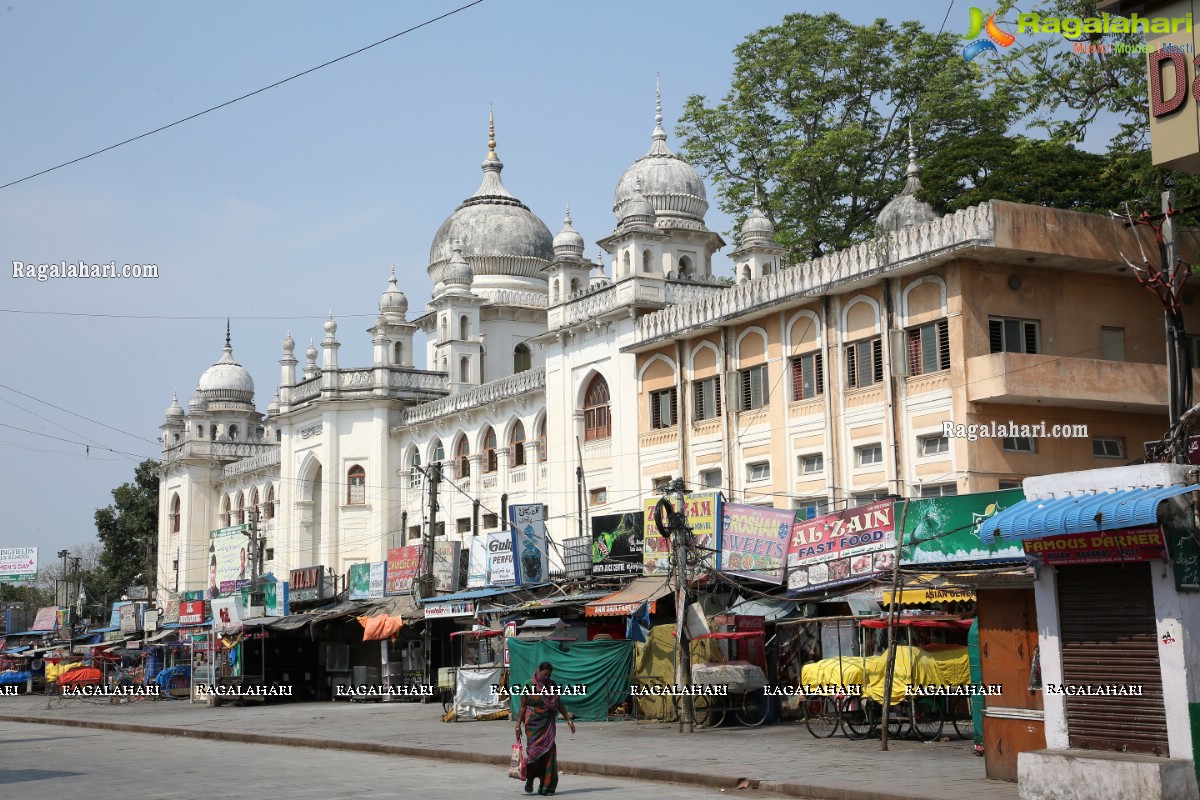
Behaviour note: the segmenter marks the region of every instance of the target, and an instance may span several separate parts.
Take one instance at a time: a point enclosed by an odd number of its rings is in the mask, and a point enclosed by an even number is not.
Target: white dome
[[[661,228],[678,227],[704,229],[704,216],[708,207],[705,187],[699,175],[693,167],[670,150],[666,143],[666,131],[662,128],[661,99],[657,104],[656,123],[649,151],[626,170],[618,182],[615,192],[613,210],[619,221],[630,215],[625,206],[634,200],[639,182],[643,196],[652,204],[656,217],[656,226]]]
[[[233,357],[231,345],[228,336],[222,357],[201,375],[198,384],[198,393],[205,401],[226,401],[248,403],[253,403],[254,385],[250,374]]]
[[[393,267],[389,282],[388,289],[384,291],[379,300],[379,310],[383,313],[398,314],[402,316],[406,314],[408,309],[408,302],[404,293],[398,289],[396,275]]]
[[[178,401],[177,393],[174,393],[171,405],[167,408],[165,416],[169,419],[173,419],[182,418],[184,415],[184,411]]]
[[[769,218],[764,214],[756,201],[741,228],[742,245],[755,240],[771,240],[776,232]]]
[[[572,225],[571,218],[568,207],[562,228],[553,240],[553,250],[555,258],[566,257],[581,258],[584,252],[585,244],[583,237]]]

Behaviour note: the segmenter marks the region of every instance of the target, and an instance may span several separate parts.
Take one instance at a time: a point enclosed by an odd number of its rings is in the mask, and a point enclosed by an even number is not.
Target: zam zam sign
[[[892,569],[895,555],[895,532],[894,501],[883,500],[814,519],[799,521],[793,525],[787,558],[787,583],[789,596],[798,596],[821,591],[836,586],[863,580]]]

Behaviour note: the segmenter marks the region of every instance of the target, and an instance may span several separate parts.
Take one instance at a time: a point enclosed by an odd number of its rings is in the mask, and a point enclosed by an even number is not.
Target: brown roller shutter
[[[1071,748],[1151,753],[1168,757],[1168,739],[1149,562],[1119,564],[1067,566],[1058,569],[1058,591],[1064,686],[1141,686],[1143,695],[1066,695],[1065,702],[1069,742]]]

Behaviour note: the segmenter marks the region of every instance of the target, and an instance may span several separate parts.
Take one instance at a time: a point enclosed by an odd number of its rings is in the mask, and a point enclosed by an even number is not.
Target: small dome
[[[756,198],[751,211],[741,227],[741,238],[743,246],[752,241],[772,240],[776,231],[771,221],[762,211]]]
[[[308,362],[315,363],[319,353],[314,343],[310,339],[310,344],[306,351],[306,357]]]
[[[456,242],[452,251],[452,255],[448,264],[443,271],[442,282],[448,288],[455,288],[469,291],[474,279],[474,272],[464,256],[460,244]]]
[[[200,387],[198,385],[195,393],[189,401],[188,406],[189,413],[203,412],[207,410],[207,402],[201,393]]]
[[[286,354],[291,355],[293,354],[295,346],[295,342],[289,330],[282,344],[282,347]]]
[[[906,182],[901,192],[884,206],[877,219],[877,226],[885,231],[895,232],[905,228],[913,227],[936,220],[938,216],[930,205],[918,199],[915,194],[920,190],[919,169],[916,159],[916,150],[913,143],[911,125],[909,129],[909,161]]]
[[[649,200],[656,214],[658,227],[683,227],[704,229],[704,217],[708,207],[704,184],[696,170],[689,164],[670,150],[666,143],[667,135],[662,126],[661,94],[656,99],[656,126],[652,134],[652,143],[648,152],[627,169],[618,182],[615,192],[613,210],[618,220],[624,220],[631,215],[626,206],[635,199],[639,183],[644,199]]]
[[[640,177],[635,182],[633,193],[630,198],[622,207],[623,216],[620,221],[620,225],[640,225],[653,226],[656,218],[654,205],[643,195],[642,191]]]
[[[278,414],[280,410],[280,391],[277,389],[267,407],[267,416],[273,416]]]
[[[332,311],[330,311],[329,316],[323,325],[323,328],[328,338],[332,338],[336,333],[338,327],[336,322],[333,318]]]
[[[184,415],[184,410],[178,402],[177,393],[173,393],[173,397],[171,405],[168,408],[165,415],[168,420],[181,419]]]
[[[589,289],[596,289],[611,285],[611,280],[605,275],[602,264],[596,264],[589,278]]]
[[[585,246],[584,238],[573,228],[568,206],[562,228],[553,240],[553,249],[555,258],[565,258],[569,257],[582,258]]]
[[[381,296],[379,302],[379,310],[383,313],[397,314],[402,316],[406,314],[408,309],[408,302],[404,293],[398,289],[397,280],[393,266],[387,290]]]
[[[250,374],[234,359],[228,326],[226,342],[221,358],[206,370],[200,377],[198,386],[200,395],[207,401],[227,401],[253,404],[254,385]]]

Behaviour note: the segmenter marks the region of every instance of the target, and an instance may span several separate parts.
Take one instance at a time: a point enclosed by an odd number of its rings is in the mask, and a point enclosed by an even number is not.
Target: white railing
[[[410,425],[428,421],[481,406],[491,405],[506,399],[545,388],[545,367],[537,368],[491,382],[461,393],[438,399],[409,409],[405,415],[403,425]]]

